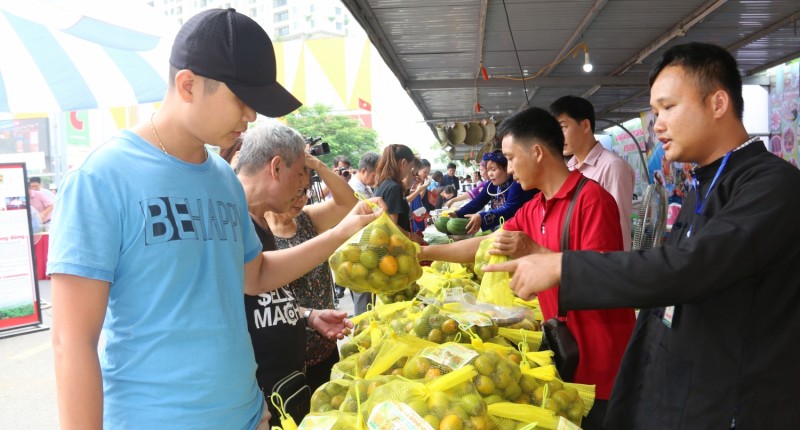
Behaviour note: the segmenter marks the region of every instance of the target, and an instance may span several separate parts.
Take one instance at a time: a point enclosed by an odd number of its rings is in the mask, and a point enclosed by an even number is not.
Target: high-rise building
[[[146,2],[181,25],[192,16],[201,11],[211,8],[227,8],[232,7],[255,20],[267,31],[273,41],[283,41],[303,38],[308,39],[331,37],[342,37],[348,35],[348,26],[354,21],[349,12],[339,1],[332,0],[167,0],[150,0]]]

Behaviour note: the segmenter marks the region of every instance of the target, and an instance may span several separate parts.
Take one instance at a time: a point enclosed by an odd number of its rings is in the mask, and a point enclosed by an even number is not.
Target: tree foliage
[[[347,156],[353,167],[357,166],[360,155],[368,151],[378,151],[378,135],[375,130],[360,126],[357,120],[345,115],[336,115],[331,113],[331,107],[319,104],[304,106],[286,117],[288,125],[296,129],[305,137],[321,137],[323,141],[328,143],[330,148],[330,154],[318,157],[329,166],[334,156],[341,155]]]

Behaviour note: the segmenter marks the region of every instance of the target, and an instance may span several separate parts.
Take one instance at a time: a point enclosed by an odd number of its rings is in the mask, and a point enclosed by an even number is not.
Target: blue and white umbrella
[[[47,112],[69,111],[103,107],[131,106],[161,100],[167,87],[168,58],[176,28],[143,2],[127,1],[92,1],[0,0],[0,113]]]

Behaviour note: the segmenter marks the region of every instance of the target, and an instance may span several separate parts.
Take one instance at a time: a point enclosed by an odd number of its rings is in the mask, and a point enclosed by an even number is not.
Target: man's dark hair
[[[593,134],[595,130],[595,113],[593,105],[586,99],[577,96],[567,95],[558,99],[550,105],[549,110],[554,117],[565,114],[579,123],[584,120],[589,120]]]
[[[438,171],[434,171],[431,175],[432,179],[438,183],[440,183],[441,182],[443,178],[443,174],[442,172],[437,170]]]
[[[381,155],[376,152],[372,151],[368,151],[361,156],[359,161],[358,170],[366,169],[368,173],[375,171],[377,164]]]
[[[545,147],[556,156],[561,157],[563,153],[564,143],[564,136],[559,124],[555,117],[543,109],[536,107],[531,107],[515,113],[503,120],[500,127],[497,131],[497,135],[502,139],[507,135],[513,136],[518,144],[520,144],[528,148],[535,143],[539,143]]]
[[[732,101],[735,114],[740,121],[743,117],[744,103],[742,93],[742,82],[735,58],[725,49],[717,45],[694,42],[674,46],[668,49],[654,65],[649,73],[649,86],[652,87],[656,79],[663,69],[669,66],[681,66],[692,78],[703,100],[716,90],[721,89],[728,93]]]
[[[452,169],[456,169],[456,167],[457,167],[455,163],[451,162],[447,164],[447,168],[448,170],[452,168]]]
[[[334,168],[339,167],[340,163],[345,165],[346,167],[350,167],[350,164],[351,165],[349,160],[346,156],[342,155],[337,155],[339,156],[334,157],[332,161],[333,166]]]
[[[29,179],[29,183],[37,183],[41,184],[41,178],[37,176],[31,176]]]

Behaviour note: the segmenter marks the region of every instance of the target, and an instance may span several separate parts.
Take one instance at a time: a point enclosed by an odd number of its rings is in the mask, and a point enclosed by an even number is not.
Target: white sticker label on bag
[[[457,344],[446,344],[439,347],[431,347],[427,348],[420,353],[420,357],[427,359],[442,366],[455,370],[459,369],[470,362],[479,355],[476,351]]]
[[[370,430],[416,430],[420,429],[429,430],[435,430],[425,420],[410,407],[405,404],[397,402],[386,401],[378,404],[374,407],[368,419],[367,426]]]

